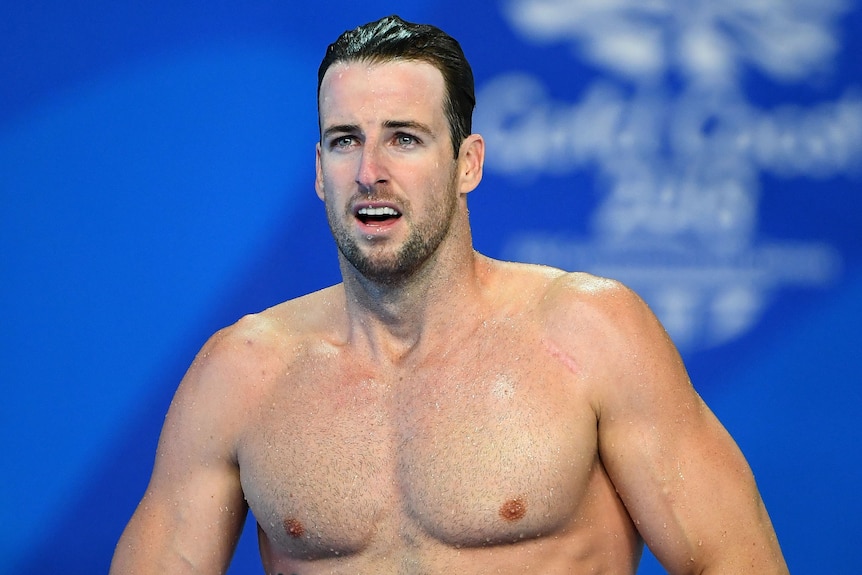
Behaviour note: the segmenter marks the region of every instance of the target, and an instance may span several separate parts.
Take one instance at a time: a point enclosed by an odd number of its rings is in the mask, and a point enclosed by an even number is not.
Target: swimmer
[[[491,259],[473,249],[466,198],[481,182],[486,143],[471,127],[474,96],[472,71],[456,41],[438,29],[389,17],[344,33],[326,52],[318,76],[319,141],[316,148],[316,187],[337,245],[342,282],[244,318],[215,334],[199,353],[178,388],[165,421],[149,486],[117,545],[110,574],[225,574],[250,508],[257,522],[261,559],[266,574],[635,574],[645,543],[669,573],[782,574],[789,572],[749,466],[731,437],[693,389],[681,358],[659,322],[640,298],[618,282],[581,273]]]

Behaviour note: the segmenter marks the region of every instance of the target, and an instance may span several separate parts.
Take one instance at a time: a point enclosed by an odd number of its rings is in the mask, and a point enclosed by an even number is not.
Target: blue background
[[[333,3],[151,1],[146,3],[33,1],[0,4],[0,351],[0,430],[5,454],[0,483],[0,573],[106,573],[114,545],[146,485],[163,416],[180,377],[210,333],[244,315],[340,280],[322,205],[313,193],[316,71],[326,45],[345,29],[394,11],[411,20],[433,22],[459,38],[475,70],[478,89],[509,70],[527,71],[544,80],[555,97],[575,99],[594,81],[623,82],[563,44],[527,42],[504,19],[505,2],[447,1]],[[858,518],[862,516],[859,414],[862,320],[860,145],[847,147],[854,160],[828,174],[758,174],[757,238],[830,246],[829,278],[816,285],[784,284],[758,288],[765,302],[749,328],[719,343],[680,346],[696,387],[736,438],[753,467],[793,573],[862,573],[862,558],[856,548]],[[477,249],[496,257],[509,257],[515,239],[527,233],[590,239],[590,216],[601,202],[603,173],[589,165],[563,173],[506,174],[489,166],[484,183],[470,197]],[[809,82],[779,82],[753,72],[743,79],[747,101],[765,111],[793,105],[802,110],[858,92],[862,80],[862,7],[850,2],[836,23],[838,49],[825,72]],[[246,529],[230,573],[261,573],[253,529]],[[640,573],[663,572],[648,555]]]

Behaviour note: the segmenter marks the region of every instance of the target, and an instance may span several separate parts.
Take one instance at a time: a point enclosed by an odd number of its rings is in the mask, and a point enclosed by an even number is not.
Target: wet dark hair
[[[448,120],[455,157],[458,157],[460,146],[464,139],[472,133],[472,115],[475,105],[474,81],[472,70],[458,42],[440,29],[430,25],[410,23],[397,16],[392,15],[345,32],[333,43],[329,45],[318,72],[318,107],[322,81],[327,70],[334,64],[339,62],[360,61],[378,63],[394,60],[410,60],[421,61],[431,64],[441,72],[445,87],[444,110]]]

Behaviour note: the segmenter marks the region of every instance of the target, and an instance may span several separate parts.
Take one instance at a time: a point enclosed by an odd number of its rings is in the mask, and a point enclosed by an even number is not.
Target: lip
[[[353,207],[352,213],[357,224],[361,232],[365,235],[374,236],[383,234],[389,231],[399,223],[403,214],[400,208],[395,203],[383,201],[365,201],[356,203]],[[364,210],[393,210],[397,215],[383,219],[366,218],[359,214]]]

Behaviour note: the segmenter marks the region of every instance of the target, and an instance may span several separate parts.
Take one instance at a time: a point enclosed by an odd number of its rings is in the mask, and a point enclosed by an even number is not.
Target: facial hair
[[[380,249],[373,244],[378,240],[372,239],[362,246],[351,230],[354,217],[350,208],[340,214],[330,201],[325,204],[330,227],[337,246],[344,258],[364,277],[378,284],[390,286],[402,283],[418,272],[435,252],[449,233],[457,205],[457,199],[455,191],[455,175],[453,169],[453,176],[450,180],[441,203],[433,204],[427,215],[420,220],[412,220],[413,213],[408,202],[403,202],[403,211],[402,218],[407,218],[411,225],[407,239],[395,251]],[[385,192],[372,191],[367,197],[373,199],[382,199]]]

